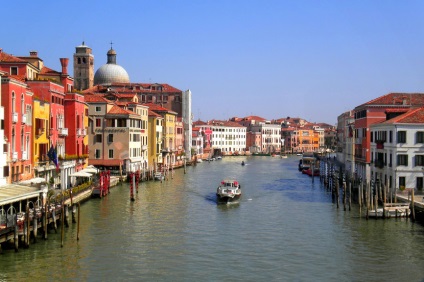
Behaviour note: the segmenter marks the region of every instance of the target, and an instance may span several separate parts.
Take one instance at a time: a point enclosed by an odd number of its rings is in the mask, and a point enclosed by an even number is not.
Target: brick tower
[[[92,54],[92,49],[84,44],[84,41],[81,45],[76,47],[76,53],[74,53],[74,64],[73,62],[74,70],[74,89],[79,90],[84,90],[93,86],[94,80],[94,57]]]

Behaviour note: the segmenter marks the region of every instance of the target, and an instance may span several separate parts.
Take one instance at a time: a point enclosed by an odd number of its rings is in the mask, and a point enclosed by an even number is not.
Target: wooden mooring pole
[[[78,201],[78,214],[77,229],[77,241],[79,240],[80,226],[80,209],[81,211],[80,207],[80,203]]]
[[[412,220],[415,221],[415,209],[414,194],[414,189],[412,189],[411,192],[411,206],[412,212],[411,217],[412,215]]]
[[[351,184],[349,183],[346,185],[344,182],[343,185],[343,201],[344,211],[346,211],[346,189],[347,191],[346,186],[349,185]]]

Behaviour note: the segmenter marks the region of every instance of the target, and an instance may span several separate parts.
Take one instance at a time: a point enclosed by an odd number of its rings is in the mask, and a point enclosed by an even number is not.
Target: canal
[[[360,217],[356,206],[350,211],[344,211],[342,206],[338,209],[332,201],[331,194],[322,187],[317,177],[313,184],[311,178],[297,171],[298,157],[293,156],[286,159],[267,157],[228,157],[217,161],[200,163],[196,166],[175,170],[173,178],[162,182],[146,182],[141,184],[135,201],[131,202],[128,184],[113,188],[108,196],[102,199],[92,199],[81,205],[81,220],[80,241],[76,240],[77,228],[75,223],[65,230],[65,241],[62,249],[60,233],[49,232],[47,242],[40,238],[26,250],[22,248],[16,253],[12,250],[5,250],[0,257],[0,281],[64,281],[316,281],[383,281],[387,280],[422,281],[424,277],[424,226],[420,223],[414,223],[406,219],[368,220]],[[243,193],[240,203],[226,205],[216,205],[215,192],[221,178],[234,177],[240,181]],[[246,165],[241,167],[241,161],[245,161]]]

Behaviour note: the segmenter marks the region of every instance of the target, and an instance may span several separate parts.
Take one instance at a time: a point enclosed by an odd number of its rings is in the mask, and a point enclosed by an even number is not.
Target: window
[[[393,131],[390,131],[389,134],[389,142],[392,143],[393,141]]]
[[[419,131],[417,132],[416,133],[416,143],[424,143],[424,131]]]
[[[101,107],[100,106],[96,106],[95,109],[96,112],[100,112],[101,111]]]
[[[101,156],[100,151],[101,153],[100,149],[96,149],[95,152],[95,159],[100,159],[100,154]]]
[[[423,188],[423,177],[417,177],[416,180],[416,186],[418,190],[422,190]]]
[[[95,122],[96,120],[96,127],[101,127],[101,119],[100,118],[96,118]]]
[[[399,188],[403,190],[404,188],[405,190],[405,186],[406,180],[405,182],[405,177],[399,177]]]
[[[113,142],[113,139],[114,135],[113,134],[109,134],[108,137],[108,142],[111,143]]]
[[[95,137],[95,142],[101,143],[102,141],[102,135],[100,134],[96,134]]]
[[[406,131],[398,131],[397,134],[397,143],[406,143]]]
[[[424,155],[416,155],[415,158],[415,166],[424,166]]]
[[[3,169],[3,176],[5,177],[9,177],[10,176],[9,173],[9,166],[4,166]]]
[[[114,156],[114,150],[113,149],[109,149],[109,151],[108,155],[109,159],[113,159],[114,158],[113,154]]]
[[[397,155],[397,165],[400,166],[407,166],[408,164],[408,155],[403,155],[399,154],[401,155]]]
[[[16,67],[11,67],[10,70],[10,74],[13,75],[18,75],[18,68]]]

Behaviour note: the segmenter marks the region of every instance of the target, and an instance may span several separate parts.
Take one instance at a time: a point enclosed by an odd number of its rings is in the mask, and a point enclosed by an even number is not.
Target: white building
[[[256,125],[251,125],[250,129],[252,133],[260,133],[262,141],[261,144],[261,151],[264,153],[269,153],[280,152],[281,148],[281,124],[272,124],[268,122],[261,122]]]
[[[7,160],[8,156],[7,151],[5,151],[5,148],[7,148],[7,142],[4,137],[4,128],[0,127],[0,138],[1,142],[0,147],[0,186],[8,184],[7,183],[6,178],[4,174],[8,166]],[[3,126],[4,122],[4,107],[0,105],[0,122]],[[1,82],[1,77],[3,73],[4,72],[0,72],[0,80]],[[0,86],[0,102],[1,100],[1,88]]]
[[[398,189],[411,188],[421,190],[423,189],[424,170],[424,108],[419,108],[410,110],[406,113],[381,123],[371,125],[371,178],[375,183],[380,182],[390,188],[393,192]]]
[[[212,120],[207,123],[212,131],[211,140],[211,146],[214,152],[219,151],[224,155],[243,154],[245,153],[246,145],[246,127],[239,124],[235,122],[227,121],[222,121]]]

